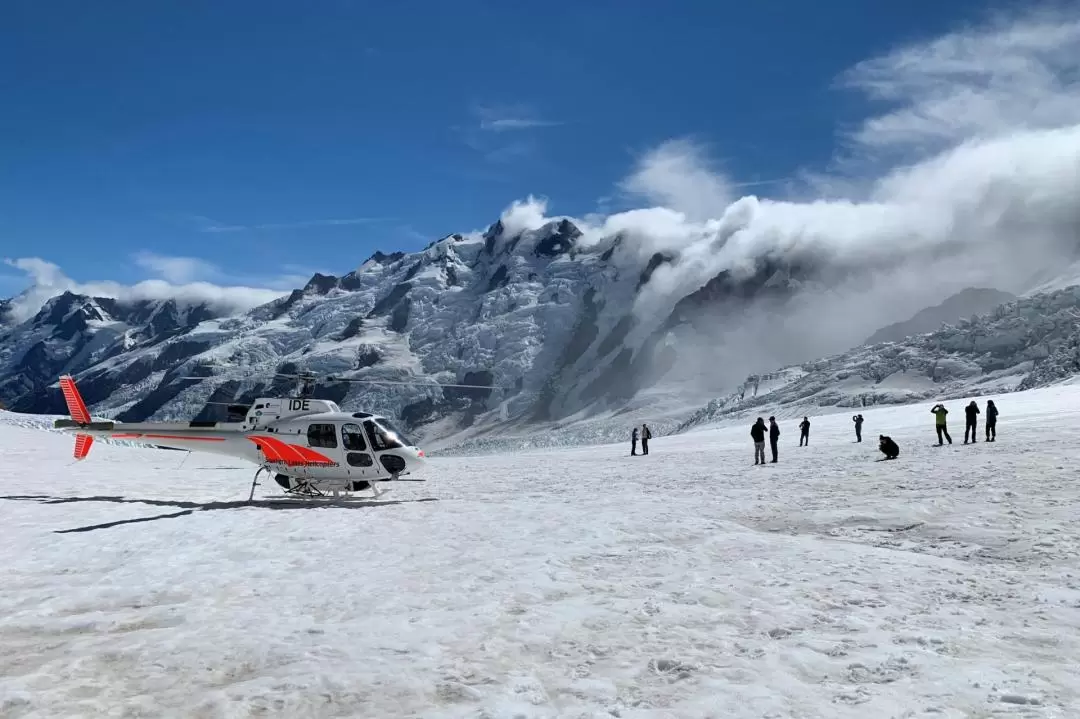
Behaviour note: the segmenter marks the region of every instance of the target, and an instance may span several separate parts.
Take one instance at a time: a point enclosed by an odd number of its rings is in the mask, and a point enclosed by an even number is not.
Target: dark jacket
[[[778,424],[773,422],[770,423],[769,432],[770,439],[777,439],[780,435],[780,430]]]
[[[998,411],[995,405],[988,405],[986,411],[986,418],[987,422],[995,422],[998,415]]]
[[[752,427],[750,433],[754,442],[763,442],[765,439],[766,427],[763,422],[758,423],[756,422]]]
[[[977,405],[969,404],[965,409],[966,418],[969,422],[975,420],[977,415],[981,413]]]
[[[810,427],[810,423],[808,420],[804,420],[799,426],[801,430],[804,434],[808,432]]]

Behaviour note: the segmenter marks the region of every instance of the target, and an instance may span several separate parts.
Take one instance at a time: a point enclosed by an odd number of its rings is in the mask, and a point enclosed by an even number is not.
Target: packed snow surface
[[[795,420],[783,421],[779,464],[754,467],[748,422],[653,440],[649,457],[629,457],[627,444],[495,456],[435,458],[423,484],[405,484],[392,493],[398,504],[301,507],[271,504],[274,486],[261,485],[262,500],[245,506],[252,468],[210,456],[97,444],[86,462],[72,463],[71,437],[41,430],[23,415],[0,414],[0,453],[9,471],[0,511],[0,717],[90,716],[639,717],[937,717],[1080,717],[1079,387],[1067,386],[1003,395],[997,442],[963,446],[962,401],[949,401],[953,446],[936,447],[930,403],[865,410],[864,443],[855,444],[849,415],[813,416],[809,447],[799,448]],[[902,447],[899,461],[875,463],[877,434],[890,434]]]

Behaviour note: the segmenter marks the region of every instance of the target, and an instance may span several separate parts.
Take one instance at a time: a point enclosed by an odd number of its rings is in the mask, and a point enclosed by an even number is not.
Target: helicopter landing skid
[[[376,481],[369,482],[369,488],[372,492],[372,496],[358,496],[353,492],[347,490],[336,488],[329,490],[322,490],[307,480],[297,477],[297,486],[283,490],[287,497],[305,500],[366,500],[379,499],[391,490],[378,488]],[[264,466],[259,468],[254,475],[248,502],[253,501],[255,487],[259,485],[258,480],[259,476],[263,471],[272,472],[269,467]]]

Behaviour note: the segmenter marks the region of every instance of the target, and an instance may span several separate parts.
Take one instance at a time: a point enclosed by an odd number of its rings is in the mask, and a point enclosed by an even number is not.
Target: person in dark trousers
[[[772,458],[772,463],[778,463],[778,442],[780,434],[780,430],[774,416],[770,416],[769,435]]]
[[[885,455],[884,460],[892,460],[897,458],[899,454],[899,448],[895,441],[891,437],[883,435],[879,435],[879,450]]]
[[[947,429],[947,418],[948,411],[943,405],[939,403],[930,410],[935,416],[935,423],[938,440],[938,447],[943,445],[942,437],[951,445],[952,441]]]
[[[965,415],[966,419],[965,426],[965,433],[964,444],[969,443],[969,433],[971,443],[977,442],[977,418],[980,410],[976,402],[973,399],[965,408]]]
[[[860,414],[856,414],[858,415],[853,416],[853,420],[855,428],[856,438],[856,442],[861,443],[862,439],[862,432],[863,416]]]
[[[752,426],[750,433],[754,443],[755,449],[755,465],[761,464],[765,464],[765,437],[767,429],[764,420],[759,416],[756,421]]]
[[[998,411],[993,400],[987,400],[985,426],[985,435],[987,443],[996,441],[996,426]]]
[[[642,455],[649,455],[649,449],[648,444],[651,437],[651,432],[647,425],[643,423],[641,431],[641,437]]]
[[[800,446],[808,445],[809,439],[810,423],[807,417],[805,417],[799,426],[800,430]]]
[[[639,436],[639,429],[635,426],[632,431],[632,441],[631,456],[636,456]]]

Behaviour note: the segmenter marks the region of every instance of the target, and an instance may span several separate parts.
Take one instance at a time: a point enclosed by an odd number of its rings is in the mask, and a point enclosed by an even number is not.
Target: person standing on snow
[[[649,453],[648,443],[652,436],[650,430],[647,425],[643,423],[641,433],[641,442],[643,455],[648,455]]]
[[[808,445],[810,425],[808,418],[804,416],[803,421],[799,424],[800,432],[800,446]]]
[[[986,408],[985,433],[987,443],[996,441],[996,424],[998,413],[996,406],[992,400],[988,400]]]
[[[943,405],[939,403],[930,410],[935,416],[936,420],[935,423],[938,440],[938,446],[942,446],[943,443],[942,438],[946,439],[951,446],[952,441],[947,429],[947,422],[946,417],[949,411]]]
[[[765,452],[764,448],[765,444],[766,426],[762,418],[758,417],[756,421],[752,426],[750,433],[754,443],[755,449],[755,465],[761,464],[765,464]]]
[[[778,463],[778,441],[780,434],[780,430],[777,424],[774,416],[770,416],[769,435],[772,458],[772,463]]]
[[[965,426],[965,437],[964,442],[966,445],[969,441],[969,433],[971,443],[977,442],[977,417],[981,410],[973,399],[965,408],[966,421]]]
[[[863,416],[860,414],[856,414],[858,415],[853,416],[853,420],[855,427],[856,438],[856,442],[861,443],[862,439],[861,431],[862,433]]]
[[[632,431],[632,443],[631,456],[637,456],[637,448],[639,436],[639,429],[635,426]]]

